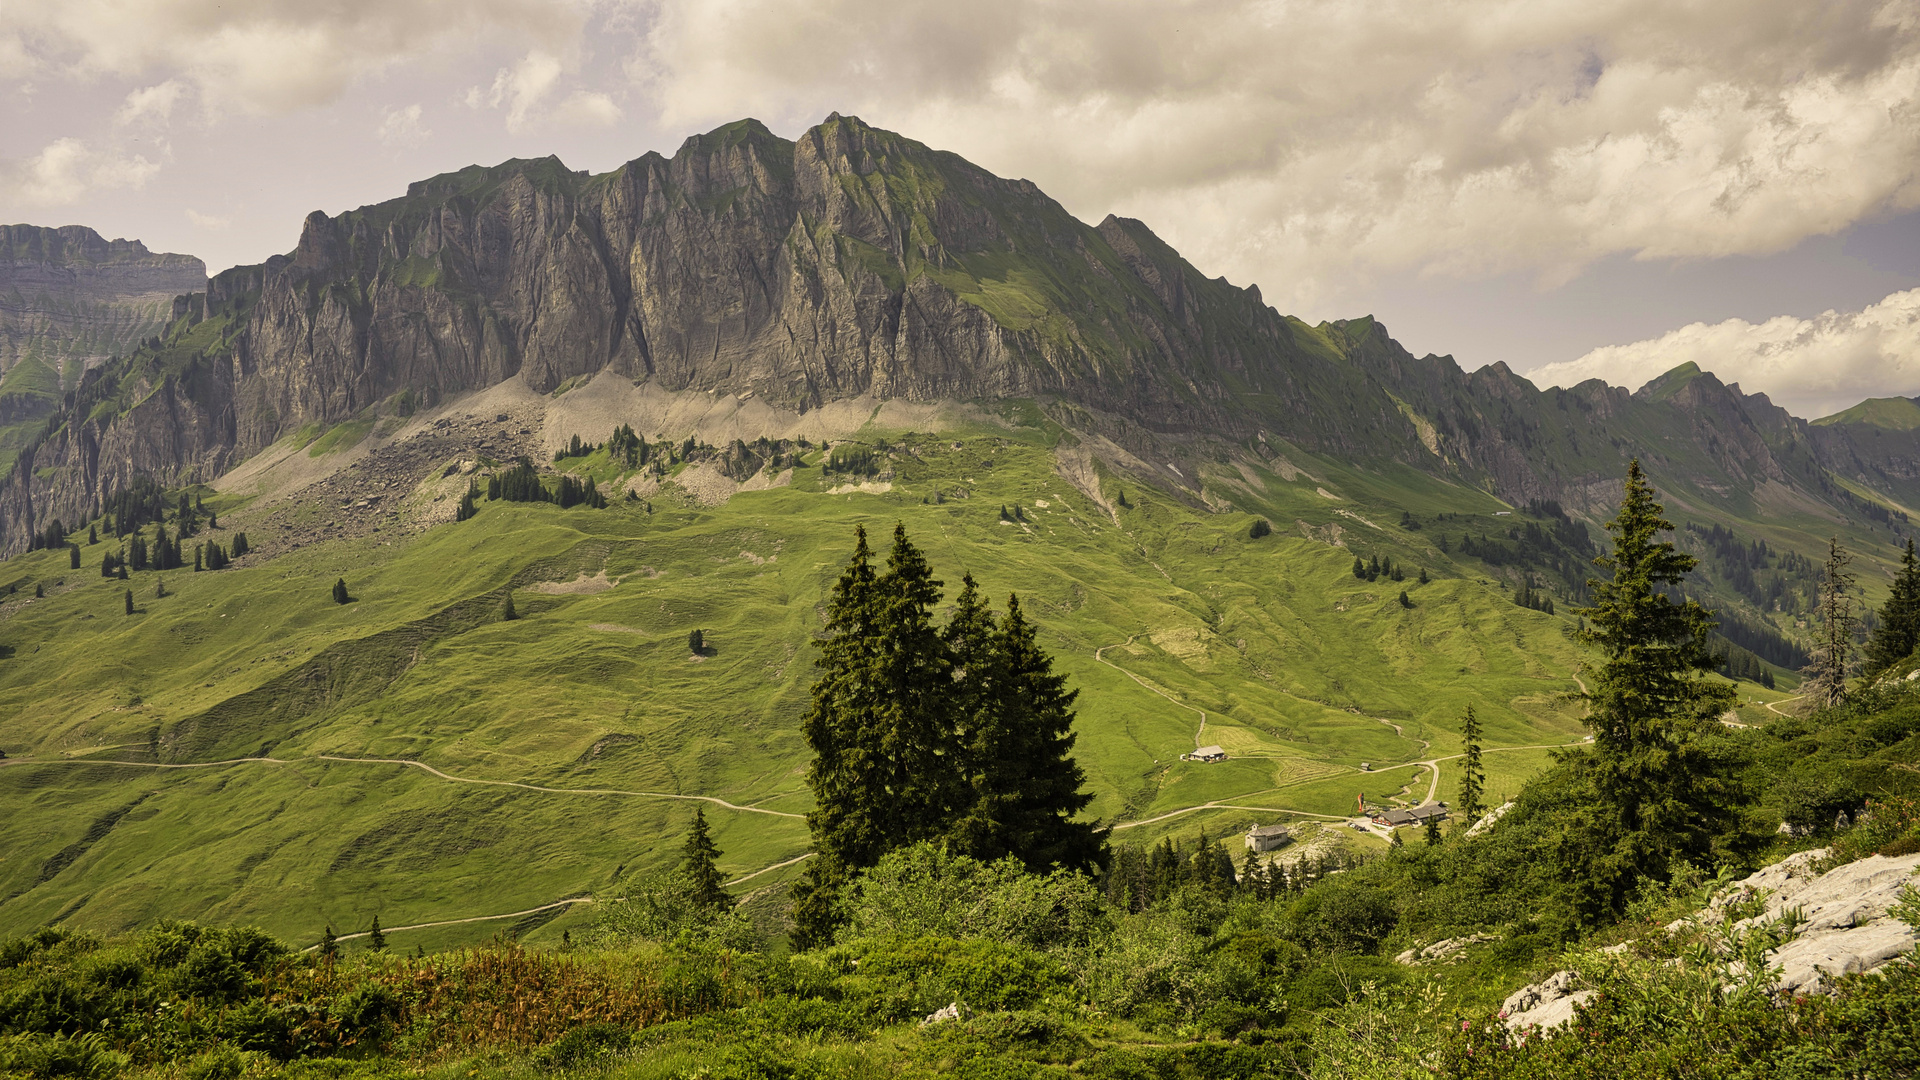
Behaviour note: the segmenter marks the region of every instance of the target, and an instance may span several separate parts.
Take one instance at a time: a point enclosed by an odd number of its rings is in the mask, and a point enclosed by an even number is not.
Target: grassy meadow
[[[1351,812],[1356,798],[1421,800],[1432,774],[1415,763],[1459,754],[1461,710],[1479,710],[1489,748],[1563,746],[1581,738],[1571,615],[1524,610],[1494,571],[1438,550],[1429,531],[1397,526],[1402,511],[1507,525],[1492,497],[1405,471],[1370,472],[1288,451],[1272,471],[1240,464],[1195,481],[1209,509],[1111,474],[1069,483],[1050,435],[987,429],[933,436],[890,433],[890,479],[824,475],[817,450],[788,483],[705,506],[673,486],[599,510],[487,501],[470,521],[312,544],[215,573],[141,571],[124,584],[98,574],[107,543],[83,547],[79,571],[62,551],[28,553],[0,565],[0,646],[0,751],[0,935],[57,921],[110,933],[167,916],[256,925],[292,941],[360,930],[516,912],[571,897],[604,896],[673,861],[693,806],[705,807],[730,877],[749,875],[807,852],[806,747],[799,733],[824,598],[863,524],[882,555],[896,521],[924,548],[951,595],[969,571],[998,605],[1014,590],[1080,696],[1077,754],[1104,822],[1149,822],[1116,835],[1127,842]],[[509,928],[538,942],[583,918],[579,908],[409,932],[396,945],[456,946]],[[1488,755],[1491,792],[1511,791],[1546,763],[1545,749]],[[1406,581],[1356,579],[1354,555],[1390,557]],[[218,495],[223,541],[256,509],[236,495]],[[1217,742],[1232,758],[1220,764],[1181,763],[1182,752]],[[565,463],[608,483],[618,478],[604,454]],[[742,895],[781,884],[797,865],[739,882]],[[1456,791],[1458,763],[1441,761],[1440,798]],[[353,603],[330,601],[334,579],[345,578]],[[688,652],[691,630],[706,632],[706,654]],[[1249,535],[1257,514],[1273,524],[1271,536]],[[1743,699],[1781,697],[1743,683]],[[509,594],[519,618],[499,618]]]

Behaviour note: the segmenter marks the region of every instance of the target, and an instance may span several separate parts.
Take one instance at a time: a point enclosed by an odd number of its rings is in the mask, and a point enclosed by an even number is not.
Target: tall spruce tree
[[[1578,890],[1577,901],[1589,916],[1618,909],[1641,878],[1664,880],[1675,860],[1703,861],[1713,837],[1735,819],[1730,766],[1701,741],[1736,697],[1732,686],[1707,677],[1720,663],[1707,641],[1715,624],[1708,611],[1692,600],[1677,601],[1666,590],[1680,585],[1697,561],[1660,537],[1672,530],[1637,459],[1630,463],[1620,510],[1607,526],[1614,542],[1611,552],[1594,559],[1595,565],[1611,572],[1609,580],[1588,580],[1594,604],[1580,612],[1588,625],[1576,638],[1604,656],[1587,693],[1594,752],[1566,759],[1596,799],[1575,817],[1560,851],[1564,878]]]
[[[1864,675],[1871,679],[1909,656],[1920,646],[1920,559],[1916,558],[1915,541],[1909,537],[1903,555],[1901,569],[1895,577],[1888,599],[1879,611],[1877,623],[1865,648]]]
[[[1821,623],[1810,663],[1803,669],[1802,694],[1812,709],[1832,708],[1844,703],[1847,696],[1847,679],[1851,666],[1855,618],[1849,593],[1856,576],[1847,570],[1852,557],[1835,536],[1829,540],[1829,553],[1823,567],[1819,604]]]
[[[1075,690],[1067,690],[1065,677],[1053,672],[1050,658],[1038,644],[1034,626],[1024,618],[1017,595],[1011,595],[1006,613],[993,633],[984,683],[976,701],[974,727],[965,753],[971,789],[968,809],[952,830],[959,848],[986,862],[1013,854],[1035,872],[1058,867],[1092,872],[1106,862],[1104,829],[1072,818],[1091,801],[1092,795],[1081,791],[1086,775],[1072,757]]]
[[[722,853],[711,839],[703,808],[697,808],[684,845],[680,874],[686,881],[695,902],[711,909],[724,909],[732,906],[732,901],[724,887],[724,878],[717,868],[717,860]]]
[[[379,919],[376,914],[372,920],[372,924],[368,936],[368,944],[371,951],[384,951],[387,946],[386,937],[380,925]]]
[[[804,948],[829,942],[836,922],[837,893],[856,869],[877,860],[883,849],[882,829],[876,818],[885,815],[885,807],[873,805],[865,778],[877,730],[874,673],[877,653],[876,576],[864,527],[856,527],[856,549],[830,593],[815,666],[822,672],[812,688],[812,700],[801,727],[815,756],[808,769],[808,780],[817,804],[807,817],[817,855],[794,890],[795,945]]]
[[[1462,772],[1459,797],[1461,814],[1466,824],[1470,825],[1484,814],[1485,773],[1481,758],[1481,727],[1473,708],[1469,703],[1463,717],[1462,737],[1463,741]]]

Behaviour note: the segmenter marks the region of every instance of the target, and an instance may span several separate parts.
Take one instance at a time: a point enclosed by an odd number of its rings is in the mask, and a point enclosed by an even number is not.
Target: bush
[[[633,1040],[633,1034],[625,1028],[605,1023],[592,1023],[573,1028],[535,1055],[533,1060],[544,1070],[567,1069],[630,1046]]]
[[[36,1035],[14,1036],[0,1039],[0,1073],[19,1074],[41,1078],[73,1078],[77,1080],[110,1080],[125,1070],[129,1062],[127,1056],[113,1050],[105,1038],[96,1031],[81,1035]]]
[[[1002,942],[978,938],[959,940],[947,937],[929,936],[879,943],[860,959],[859,974],[865,979],[891,981],[913,987],[907,1007],[921,1013],[955,1000],[971,1009],[992,1011],[1023,1007],[1066,985],[1064,974],[1052,960],[1037,952]]]
[[[849,919],[840,940],[985,937],[1040,949],[1084,944],[1106,923],[1097,886],[1082,874],[1062,871],[1043,876],[1031,874],[1013,857],[988,864],[923,843],[891,852],[852,886],[847,904]]]

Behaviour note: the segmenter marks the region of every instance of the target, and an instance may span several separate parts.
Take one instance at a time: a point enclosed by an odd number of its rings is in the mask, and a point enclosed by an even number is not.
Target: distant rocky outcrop
[[[54,378],[72,384],[81,369],[134,349],[142,340],[163,331],[171,316],[174,297],[206,288],[206,266],[193,256],[150,252],[138,240],[107,240],[85,226],[0,225],[0,374],[31,358],[45,365]]]

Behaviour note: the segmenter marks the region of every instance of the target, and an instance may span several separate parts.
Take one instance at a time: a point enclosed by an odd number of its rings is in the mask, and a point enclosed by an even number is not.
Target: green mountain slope
[[[1062,476],[1054,448],[1036,431],[918,436],[897,445],[884,491],[846,491],[848,478],[804,467],[787,486],[736,495],[722,507],[675,506],[674,489],[602,510],[486,502],[479,517],[400,540],[331,540],[217,573],[157,572],[136,573],[128,586],[98,576],[99,544],[76,573],[60,552],[20,555],[6,565],[18,582],[47,582],[48,598],[5,605],[0,704],[22,719],[6,735],[0,832],[0,926],[11,932],[52,920],[109,928],[176,914],[258,923],[293,937],[378,916],[388,926],[513,911],[596,891],[672,857],[691,804],[671,796],[703,796],[733,876],[805,854],[805,748],[797,734],[821,600],[860,522],[877,532],[902,519],[951,584],[967,569],[997,594],[1017,589],[1081,694],[1080,749],[1104,821],[1141,821],[1215,802],[1338,817],[1357,797],[1425,796],[1425,770],[1389,766],[1457,753],[1457,715],[1472,701],[1499,746],[1564,744],[1582,731],[1561,694],[1574,688],[1568,619],[1519,608],[1504,589],[1434,549],[1425,532],[1387,525],[1389,480],[1302,457],[1314,476],[1236,469],[1235,481],[1281,530],[1254,541],[1248,513],[1208,513],[1109,477],[1102,494],[1130,502],[1110,514]],[[1399,489],[1404,503],[1492,522],[1493,499],[1429,485]],[[1225,809],[1179,814],[1145,831],[1288,819],[1289,814]],[[1406,566],[1406,582],[1354,578],[1355,549]],[[354,763],[369,758],[413,760],[460,780],[504,781],[563,792],[456,782],[405,764]],[[1212,766],[1176,760],[1201,742],[1226,746],[1232,759]],[[695,659],[684,646],[690,629],[705,629],[713,654]],[[263,508],[224,511],[220,538]],[[344,575],[356,602],[335,606],[327,587]],[[509,588],[521,619],[496,618]],[[1026,523],[1000,521],[1001,505],[1020,507]],[[484,923],[439,933],[485,937]],[[139,612],[121,613],[130,586]]]

